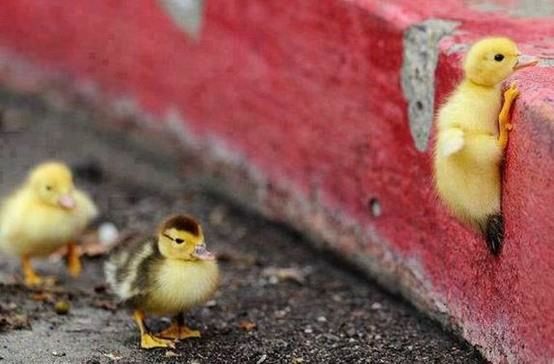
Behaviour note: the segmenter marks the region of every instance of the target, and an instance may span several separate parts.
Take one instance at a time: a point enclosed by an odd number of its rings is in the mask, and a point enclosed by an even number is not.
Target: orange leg
[[[141,348],[145,349],[160,348],[175,348],[175,344],[172,340],[168,340],[155,336],[148,331],[144,323],[145,318],[144,313],[140,310],[135,310],[133,314],[133,318],[139,328],[141,337]]]
[[[80,260],[80,254],[78,246],[74,242],[67,244],[67,267],[69,274],[73,277],[78,277],[82,270],[82,266]]]
[[[510,111],[514,101],[519,95],[519,91],[516,85],[512,84],[504,93],[504,102],[501,109],[498,120],[499,124],[499,135],[498,142],[500,146],[504,149],[507,144],[509,131],[511,131],[513,127],[510,121]]]

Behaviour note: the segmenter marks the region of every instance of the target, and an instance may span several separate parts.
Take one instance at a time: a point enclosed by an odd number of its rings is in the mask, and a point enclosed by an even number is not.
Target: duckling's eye
[[[45,186],[45,187],[47,191],[51,191],[52,190],[52,186],[48,185]]]
[[[494,57],[494,60],[498,62],[504,61],[502,60],[505,58],[504,55],[500,54],[496,54]]]
[[[165,234],[161,234],[164,236],[170,240],[171,240],[178,244],[182,244],[184,241],[183,239],[179,238],[174,238],[164,233]]]

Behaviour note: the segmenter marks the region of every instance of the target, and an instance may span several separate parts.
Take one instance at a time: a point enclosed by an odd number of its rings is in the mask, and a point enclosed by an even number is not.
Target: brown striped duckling
[[[106,278],[112,289],[121,300],[129,304],[134,310],[133,318],[139,328],[141,337],[141,348],[147,349],[165,347],[174,347],[174,341],[194,337],[200,337],[200,331],[189,329],[184,323],[184,314],[187,310],[204,303],[210,299],[218,287],[219,275],[218,266],[214,256],[206,248],[201,226],[191,217],[184,215],[175,215],[165,220],[159,227],[157,237],[134,239],[130,239],[116,248],[105,265]],[[144,323],[146,314],[161,315],[170,315],[175,318],[170,326],[158,334],[151,333]]]
[[[81,265],[77,249],[76,242],[89,224],[98,214],[96,206],[86,193],[75,188],[71,171],[66,165],[60,162],[45,162],[32,170],[22,186],[4,200],[0,212],[0,248],[8,254],[20,257],[26,286],[34,286],[53,281],[53,279],[44,279],[35,272],[31,264],[31,258],[47,256],[66,244],[68,251],[67,255],[68,272],[75,277],[81,273]]]

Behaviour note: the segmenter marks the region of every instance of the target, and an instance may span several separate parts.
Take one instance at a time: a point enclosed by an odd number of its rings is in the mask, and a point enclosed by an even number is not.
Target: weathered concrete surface
[[[16,97],[6,94],[1,90],[0,107],[5,117],[0,132],[0,195],[9,190],[19,181],[30,166],[46,158],[60,158],[76,166],[91,165],[96,167],[95,178],[86,178],[84,173],[78,174],[77,183],[92,194],[107,219],[121,227],[152,229],[158,220],[170,213],[187,210],[202,221],[209,248],[220,255],[223,281],[214,301],[190,313],[187,318],[190,325],[201,329],[204,337],[179,344],[176,350],[142,351],[138,349],[138,335],[126,309],[114,310],[114,296],[103,290],[102,257],[85,259],[85,273],[76,281],[67,276],[60,261],[44,261],[37,265],[42,273],[60,275],[63,291],[54,296],[71,300],[71,309],[68,315],[55,315],[52,303],[33,300],[31,291],[13,283],[16,263],[0,255],[0,362],[12,364],[45,363],[186,363],[190,364],[267,363],[483,363],[479,354],[467,344],[451,337],[405,302],[382,291],[377,285],[341,268],[342,264],[325,254],[311,250],[300,235],[281,225],[274,225],[238,208],[220,196],[210,193],[198,169],[183,161],[190,159],[187,151],[177,154],[159,146],[167,144],[167,139],[150,140],[142,133],[115,133],[89,126],[107,115],[87,112],[81,108],[53,110],[36,97]],[[2,308],[13,306],[12,311],[29,315],[32,330],[6,330]],[[301,282],[277,279],[271,269],[294,268],[302,278]],[[241,321],[253,322],[257,327],[249,331],[240,328]],[[157,330],[167,323],[154,318],[150,325]],[[185,166],[187,178],[177,172],[176,165]]]
[[[116,110],[151,126],[167,127],[198,152],[205,167],[239,198],[281,221],[286,221],[348,258],[392,289],[400,291],[420,307],[463,334],[491,360],[499,362],[549,362],[554,356],[554,323],[543,318],[554,316],[552,245],[552,214],[544,207],[551,205],[552,153],[550,147],[552,92],[544,81],[552,80],[552,68],[536,68],[515,77],[523,93],[515,108],[515,129],[508,153],[504,206],[508,218],[508,236],[502,258],[490,258],[481,239],[453,220],[437,202],[432,188],[429,151],[421,152],[414,145],[409,126],[406,96],[400,87],[405,34],[410,27],[432,18],[460,23],[454,34],[441,40],[435,81],[437,106],[459,78],[459,62],[464,45],[483,35],[502,34],[516,38],[524,52],[552,58],[553,18],[509,18],[507,12],[488,12],[459,1],[416,1],[339,0],[299,1],[285,7],[279,2],[238,1],[206,2],[204,27],[199,42],[186,37],[157,4],[145,0],[131,3],[79,2],[53,10],[47,2],[5,1],[0,24],[0,46],[69,77],[82,93],[99,96],[95,102],[104,109],[112,100],[123,99]],[[1,75],[6,84],[33,92],[53,86],[32,68],[21,69],[6,57]],[[519,248],[533,244],[526,252]]]
[[[435,95],[435,75],[439,54],[438,42],[445,36],[453,33],[457,25],[456,21],[431,20],[411,25],[404,33],[404,46],[402,72],[402,89],[408,104],[408,119],[411,132],[416,148],[420,151],[425,151],[428,145],[435,113],[434,101]]]

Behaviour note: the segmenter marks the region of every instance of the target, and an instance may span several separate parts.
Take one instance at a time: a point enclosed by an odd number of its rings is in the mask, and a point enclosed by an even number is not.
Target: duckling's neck
[[[475,82],[468,78],[465,78],[462,82],[460,86],[460,87],[477,91],[487,92],[496,91],[500,91],[500,88],[501,84],[497,84],[492,86],[487,85],[483,85]]]
[[[197,263],[201,262],[201,260],[192,258],[189,259],[185,259],[178,257],[164,256],[162,253],[163,258],[168,262],[172,262],[178,264],[176,263],[182,264],[186,264]]]

